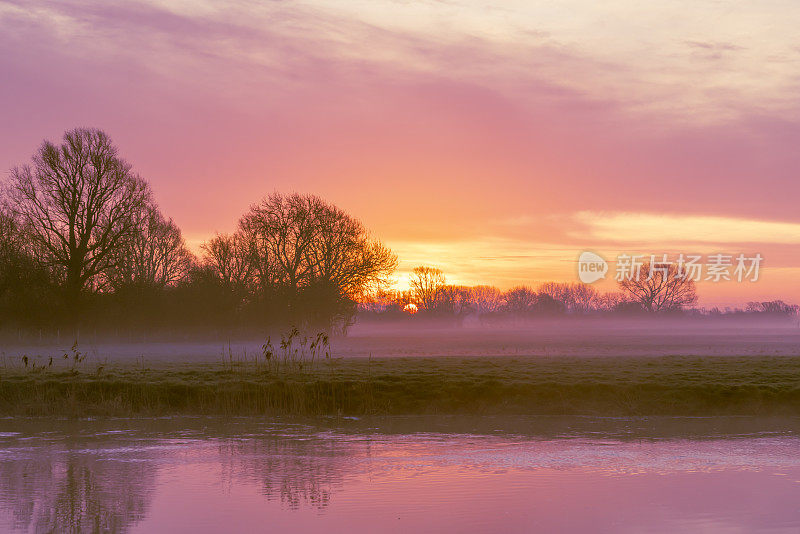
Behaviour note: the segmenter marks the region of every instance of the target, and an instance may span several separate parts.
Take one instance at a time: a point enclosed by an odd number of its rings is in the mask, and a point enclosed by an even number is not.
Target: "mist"
[[[358,320],[344,333],[332,336],[330,341],[332,358],[345,358],[520,357],[651,357],[676,355],[687,356],[795,356],[800,346],[800,327],[796,319],[776,318],[758,318],[722,319],[687,317],[654,318],[570,317],[531,320],[507,319],[483,322],[477,318],[469,318],[457,324],[449,320],[419,317],[409,317],[390,321]],[[18,359],[26,355],[34,361],[46,362],[50,357],[61,357],[75,345],[85,354],[89,363],[209,363],[251,359],[261,354],[263,344],[269,339],[276,344],[286,332],[276,328],[260,331],[206,330],[202,332],[161,333],[97,334],[93,331],[62,331],[60,340],[49,333],[40,338],[38,333],[27,332],[16,340],[13,333],[7,332],[0,356],[6,364],[18,364]],[[318,333],[312,328],[300,329],[300,336],[312,337]]]

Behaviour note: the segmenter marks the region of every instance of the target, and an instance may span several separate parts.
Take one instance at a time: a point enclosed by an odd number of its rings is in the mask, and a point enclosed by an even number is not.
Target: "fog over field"
[[[347,334],[331,337],[331,356],[336,358],[439,357],[459,357],[505,356],[522,357],[565,356],[619,356],[642,357],[679,355],[684,356],[757,356],[761,355],[800,356],[800,328],[796,321],[715,321],[686,318],[656,320],[596,319],[579,319],[571,318],[522,322],[503,322],[495,324],[482,324],[476,320],[456,326],[434,321],[415,320],[377,323],[363,322],[352,325]],[[161,362],[168,363],[213,362],[251,359],[261,354],[262,346],[268,338],[277,346],[283,333],[278,331],[262,334],[232,334],[208,331],[198,335],[171,336],[135,334],[95,338],[92,331],[78,333],[78,349],[86,355],[89,363]],[[35,333],[21,339],[7,338],[0,348],[2,359],[9,364],[26,354],[35,360],[61,356],[71,348],[76,337],[62,332],[60,341],[46,336],[40,341]],[[302,336],[314,337],[316,330],[301,331]]]

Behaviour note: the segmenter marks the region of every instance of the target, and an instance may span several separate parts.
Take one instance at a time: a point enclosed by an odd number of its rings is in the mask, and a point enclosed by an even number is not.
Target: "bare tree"
[[[559,315],[566,312],[566,307],[562,301],[554,298],[547,293],[541,292],[536,295],[535,301],[531,310],[537,314],[544,315]]]
[[[0,205],[0,325],[6,321],[21,324],[36,322],[52,315],[54,308],[50,294],[53,289],[51,273],[46,267],[35,261],[25,229],[10,212]]]
[[[73,303],[91,280],[115,266],[118,256],[113,253],[136,229],[136,216],[149,200],[149,189],[144,180],[132,172],[130,165],[118,156],[117,149],[105,133],[96,129],[76,129],[65,133],[62,144],[57,146],[46,140],[32,159],[32,164],[14,168],[11,173],[10,188],[10,206],[26,228],[41,261],[60,273],[69,300]]]
[[[423,309],[430,310],[434,309],[436,301],[437,293],[446,283],[445,275],[441,269],[425,266],[420,266],[413,269],[410,279],[410,286],[415,299],[416,304]]]
[[[619,283],[621,290],[628,296],[630,300],[639,304],[644,310],[652,312],[657,311],[677,310],[696,303],[697,299],[695,282],[689,278],[681,275],[676,264],[672,263],[654,263],[647,262],[642,265],[639,275],[621,279]]]
[[[18,223],[15,219],[12,214],[4,210],[0,204],[0,298],[2,298],[6,292],[13,290],[18,283],[18,277],[19,266],[24,263],[22,260],[24,256],[24,238]]]
[[[775,300],[771,301],[758,302],[752,301],[747,303],[745,309],[745,313],[768,314],[778,316],[789,316],[797,314],[799,307],[796,305],[790,305],[781,300]]]
[[[214,274],[227,289],[236,292],[244,291],[251,279],[253,264],[249,246],[245,236],[241,233],[219,234],[201,246],[204,253],[203,263],[211,268]]]
[[[435,293],[435,301],[433,307],[436,311],[457,316],[465,314],[471,309],[472,303],[472,293],[471,288],[465,286],[447,285],[447,284],[438,288]]]
[[[494,312],[499,310],[502,304],[501,292],[496,287],[484,285],[476,286],[470,288],[470,299],[475,308],[476,313],[481,314]]]
[[[305,305],[304,318],[325,323],[333,318],[334,322],[347,322],[355,309],[355,302],[369,293],[386,286],[397,264],[396,256],[384,245],[370,236],[361,222],[316,196],[295,194],[285,195],[274,193],[250,210],[240,222],[240,233],[245,239],[251,273],[263,295],[272,295],[286,300],[291,317]]]
[[[530,287],[520,286],[507,291],[503,294],[502,299],[504,303],[504,309],[512,313],[523,313],[531,311],[535,305],[537,300],[537,294]]]
[[[317,284],[327,284],[349,298],[355,298],[362,292],[384,284],[396,265],[396,256],[379,242],[371,238],[361,222],[316,196],[293,194],[287,196],[275,193],[250,210],[240,223],[241,231],[246,237],[253,256],[250,260],[267,266],[271,272],[270,278],[293,292]]]
[[[240,224],[256,245],[263,259],[275,264],[275,272],[279,283],[289,289],[290,294],[296,294],[301,286],[308,283],[314,269],[307,260],[319,230],[314,214],[324,202],[316,196],[305,196],[297,194],[287,195],[273,193],[258,205],[252,207],[250,211],[243,219]]]
[[[19,225],[12,213],[6,211],[2,205],[0,205],[0,258],[7,257],[17,252],[23,245],[23,240]]]
[[[571,284],[570,297],[568,304],[570,311],[577,313],[586,313],[595,310],[600,306],[601,296],[598,290],[593,287],[586,284],[578,283]]]
[[[594,309],[599,305],[600,295],[598,291],[594,288],[585,284],[579,283],[565,283],[549,282],[540,286],[539,292],[544,293],[556,300],[562,302],[568,311],[574,313],[585,313]]]
[[[397,257],[386,247],[378,241],[371,239],[362,223],[334,206],[323,203],[317,203],[315,217],[317,228],[312,245],[308,251],[308,262],[312,266],[313,282],[336,289],[341,295],[353,300],[362,298],[368,293],[386,287],[397,264]]]
[[[597,309],[604,311],[613,311],[625,302],[626,302],[628,298],[626,294],[621,292],[607,292],[599,295],[597,302]]]
[[[263,295],[271,292],[282,283],[284,277],[280,274],[281,270],[272,252],[274,248],[274,241],[271,235],[263,227],[261,219],[251,213],[242,218],[239,222],[239,230],[230,236],[224,237],[230,241],[228,246],[232,261],[237,262],[231,265],[234,274],[238,273],[236,279],[242,287],[249,286],[251,290]]]
[[[397,311],[403,311],[413,301],[413,297],[410,291],[403,291],[391,289],[380,289],[368,296],[366,300],[360,303],[360,308],[366,311],[377,312],[385,312],[390,310]]]
[[[123,287],[145,287],[163,289],[173,285],[186,277],[193,263],[193,256],[187,248],[180,230],[172,219],[166,219],[155,205],[146,205],[136,217],[135,231],[121,243],[115,252],[115,265],[109,271],[108,279],[111,286],[115,289]]]

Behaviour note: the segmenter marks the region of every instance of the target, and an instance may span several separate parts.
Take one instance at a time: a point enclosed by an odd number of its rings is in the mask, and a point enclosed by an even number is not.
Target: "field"
[[[501,357],[465,357],[333,359],[300,365],[287,363],[279,367],[256,359],[209,363],[114,364],[90,367],[82,363],[69,368],[60,362],[47,369],[7,365],[0,381],[0,415],[118,416],[196,414],[237,415],[523,414],[628,416],[633,415],[800,415],[800,357],[780,356],[713,357],[666,356],[643,358],[619,357]]]
[[[684,324],[615,324],[591,323],[538,324],[527,328],[396,328],[356,327],[347,337],[331,339],[322,346],[297,334],[282,347],[280,334],[274,335],[267,355],[263,339],[224,342],[146,340],[122,343],[84,340],[70,348],[51,343],[23,346],[6,345],[0,352],[0,415],[255,415],[523,415],[800,415],[800,334],[795,326],[776,328],[697,328]]]

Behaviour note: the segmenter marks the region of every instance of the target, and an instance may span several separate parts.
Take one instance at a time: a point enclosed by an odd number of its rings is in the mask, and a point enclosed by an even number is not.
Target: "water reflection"
[[[597,434],[564,437],[451,433],[387,433],[373,429],[345,430],[247,420],[232,424],[204,420],[152,422],[111,420],[79,423],[25,421],[3,425],[13,431],[0,433],[0,531],[59,532],[189,531],[288,529],[333,532],[360,530],[438,532],[447,530],[460,532],[554,530],[631,531],[770,530],[796,532],[800,526],[800,438],[792,431],[723,438],[618,439]]]
[[[232,484],[241,479],[255,480],[259,485],[261,494],[269,501],[277,500],[288,509],[297,510],[303,505],[323,510],[330,503],[331,495],[341,486],[347,460],[357,453],[344,441],[338,443],[335,439],[317,439],[311,440],[297,436],[268,435],[257,439],[223,441],[217,448],[223,483]]]
[[[156,477],[156,465],[146,462],[111,461],[101,456],[55,447],[42,447],[32,454],[26,454],[0,462],[0,499],[9,513],[12,528],[35,532],[121,532],[146,515]]]

